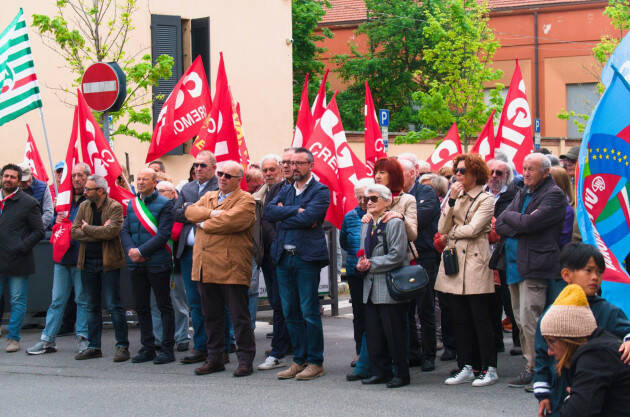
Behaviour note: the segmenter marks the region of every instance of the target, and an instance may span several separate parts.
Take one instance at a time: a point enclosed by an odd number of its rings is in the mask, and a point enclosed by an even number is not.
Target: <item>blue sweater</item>
[[[361,243],[360,234],[361,236],[361,219],[367,213],[358,206],[346,214],[343,221],[340,233],[340,246],[347,252],[346,257],[346,275],[356,275],[356,267],[358,260],[356,256],[357,251],[360,249]]]

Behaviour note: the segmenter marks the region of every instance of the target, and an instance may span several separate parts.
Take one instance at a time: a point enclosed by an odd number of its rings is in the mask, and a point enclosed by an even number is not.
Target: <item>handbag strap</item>
[[[464,221],[464,225],[466,225],[468,221],[468,216],[470,211],[476,200],[483,192],[483,190],[480,192],[473,198],[471,203],[467,210]],[[448,245],[448,241],[447,242],[447,247]],[[457,241],[457,239],[454,240]],[[448,237],[446,238],[448,239]]]

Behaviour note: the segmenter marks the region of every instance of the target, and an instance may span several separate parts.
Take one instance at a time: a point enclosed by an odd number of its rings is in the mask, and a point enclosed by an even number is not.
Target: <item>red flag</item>
[[[233,113],[234,125],[236,133],[239,152],[239,160],[245,172],[249,166],[249,155],[245,140],[244,133],[242,126],[240,106],[240,103],[237,103]],[[247,189],[247,183],[244,175],[241,181],[241,187],[245,192]]]
[[[190,67],[177,83],[163,105],[153,132],[151,143],[146,159],[147,163],[158,158],[190,139],[198,133],[211,107],[211,99],[208,84],[201,57],[199,55]]]
[[[292,143],[292,147],[302,147],[307,141],[312,133],[314,122],[312,114],[309,108],[308,89],[309,79],[308,72],[306,75],[302,92],[300,105],[299,109]]]
[[[73,124],[70,139],[67,150],[64,167],[62,172],[56,200],[56,210],[58,213],[63,212],[69,212],[71,208],[73,188],[72,184],[71,173],[73,168],[79,161],[79,148],[80,144],[78,136],[78,129],[79,113],[78,106],[76,106],[74,112]]]
[[[59,263],[69,248],[71,244],[71,232],[72,222],[66,218],[59,223],[55,223],[52,228],[52,234],[50,239],[53,249],[53,260]]]
[[[354,185],[358,180],[354,162],[356,157],[348,145],[336,101],[336,93],[326,110],[322,115],[320,122],[316,126],[309,140],[305,146],[314,154],[314,164],[313,173],[317,176],[318,180],[329,187],[331,194],[331,202],[326,215],[326,220],[330,221],[335,227],[340,228],[345,214],[356,206],[357,202],[354,193]]]
[[[28,124],[26,124],[27,129],[28,133],[28,137],[25,150],[24,161],[28,163],[31,169],[33,177],[46,183],[49,181],[49,177],[48,177],[39,153],[35,142]]]
[[[326,69],[324,76],[321,82],[320,87],[316,96],[314,100],[313,105],[311,111],[313,118],[313,123],[315,123],[320,119],[327,107],[326,102],[326,79],[330,69]]]
[[[447,134],[439,145],[435,149],[431,157],[427,161],[431,167],[431,171],[436,172],[444,165],[452,160],[455,156],[462,153],[462,149],[460,139],[457,128],[456,123],[454,123],[447,133]]]
[[[83,95],[80,90],[77,90],[78,96],[78,111],[79,129],[81,136],[81,141],[82,159],[91,169],[94,174],[102,176],[107,180],[110,189],[109,196],[116,201],[122,204],[125,211],[129,202],[134,196],[130,191],[117,185],[116,180],[122,173],[122,169],[103,134],[102,130],[94,118],[92,113],[87,104]]]
[[[210,113],[204,122],[199,132],[199,136],[191,148],[191,155],[196,156],[202,149],[207,149],[214,153],[218,162],[229,160],[240,162],[239,150],[236,131],[233,114],[234,112],[233,101],[229,90],[226,72],[222,53],[221,52],[216,84],[216,89]]]
[[[493,118],[495,111],[493,110],[482,130],[473,147],[471,152],[480,154],[486,162],[494,158],[494,154],[495,144],[494,135]]]
[[[387,158],[387,154],[385,150],[380,128],[376,114],[371,92],[367,80],[365,84],[364,132],[366,165],[368,170],[366,174],[371,177],[373,174],[374,165],[377,160],[383,158]]]
[[[525,84],[521,74],[520,68],[517,59],[515,70],[510,85],[500,119],[499,126],[495,143],[495,148],[498,148],[506,154],[509,160],[513,162],[518,172],[522,172],[523,161],[526,156],[531,153],[534,147],[533,143],[531,127],[531,115],[525,89]]]

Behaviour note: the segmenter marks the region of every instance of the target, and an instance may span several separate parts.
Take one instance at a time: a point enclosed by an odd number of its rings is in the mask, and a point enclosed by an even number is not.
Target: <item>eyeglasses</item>
[[[86,187],[83,189],[87,192],[97,190],[101,187],[96,187],[92,188],[88,187]]]
[[[495,173],[497,177],[499,177],[503,176],[504,172],[499,170],[491,170],[491,175],[495,175]]]
[[[217,171],[216,174],[219,178],[224,177],[228,180],[230,180],[233,178],[241,178],[241,176],[237,176],[222,172],[223,171]]]
[[[371,202],[373,203],[377,203],[379,198],[379,196],[369,196],[367,197],[362,197],[361,199],[363,203]]]
[[[454,174],[458,174],[465,175],[466,173],[466,168],[457,168],[454,170]]]
[[[291,165],[291,160],[282,160],[281,163],[283,165]]]
[[[208,167],[209,165],[205,163],[196,163],[196,162],[192,164],[193,168],[204,168],[204,169]]]
[[[291,164],[293,166],[303,166],[310,163],[311,162],[305,161],[291,161],[290,165]]]

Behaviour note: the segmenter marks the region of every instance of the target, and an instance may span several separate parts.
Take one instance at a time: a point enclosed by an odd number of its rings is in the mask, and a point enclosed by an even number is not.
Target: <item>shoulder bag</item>
[[[418,298],[423,292],[429,281],[428,275],[422,266],[418,265],[410,265],[401,267],[391,271],[386,274],[386,282],[389,294],[395,301],[407,301]],[[386,255],[388,252],[387,237],[383,228],[383,243]]]

